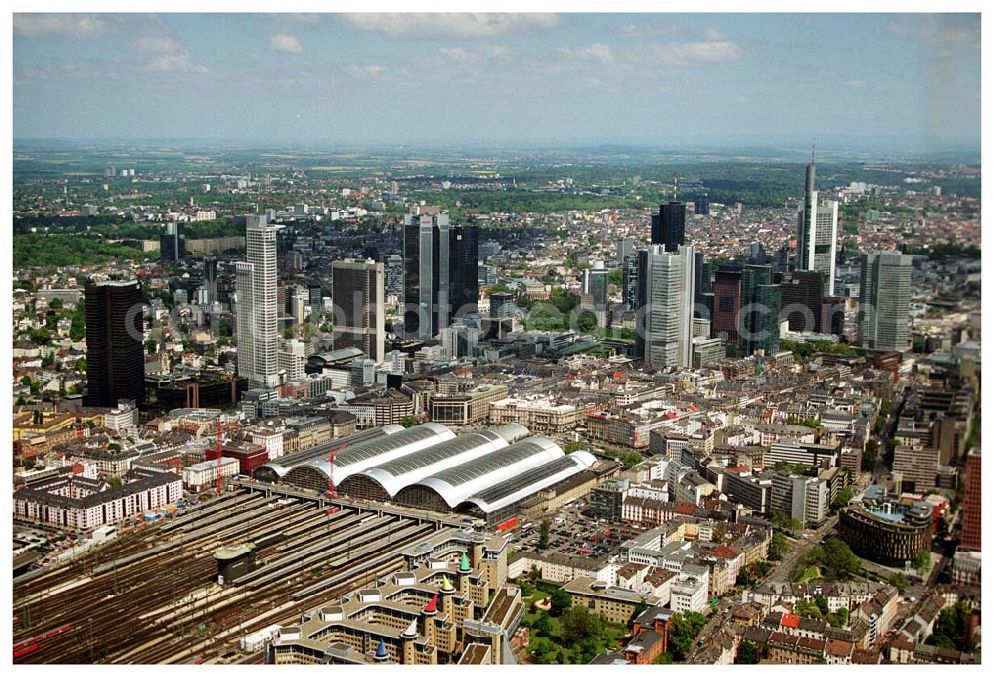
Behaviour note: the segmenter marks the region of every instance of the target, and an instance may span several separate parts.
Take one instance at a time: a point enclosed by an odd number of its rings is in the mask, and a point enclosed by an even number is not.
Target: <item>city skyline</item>
[[[529,14],[479,15],[459,14],[357,15],[199,14],[129,15],[15,14],[14,19],[14,137],[246,139],[369,143],[516,144],[544,143],[736,144],[789,142],[791,128],[800,136],[820,135],[826,144],[868,144],[919,151],[980,144],[981,32],[979,15],[885,14]],[[235,101],[262,102],[252,117]]]

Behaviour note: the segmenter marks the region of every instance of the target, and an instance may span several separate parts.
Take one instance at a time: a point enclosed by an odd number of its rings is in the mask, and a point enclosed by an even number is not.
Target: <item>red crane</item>
[[[327,459],[330,465],[330,473],[327,494],[333,499],[339,498],[337,493],[334,481],[334,473],[335,457],[346,447],[346,443],[332,449],[328,455]],[[340,509],[334,508],[327,510],[327,515],[333,515]]]

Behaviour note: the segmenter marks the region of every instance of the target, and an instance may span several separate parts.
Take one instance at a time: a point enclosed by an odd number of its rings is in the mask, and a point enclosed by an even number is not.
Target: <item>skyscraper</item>
[[[730,262],[722,264],[715,272],[713,288],[712,335],[721,338],[724,343],[736,343],[738,339],[738,318],[741,301],[742,265]]]
[[[857,321],[859,347],[872,350],[905,352],[912,349],[910,330],[909,305],[911,297],[912,273],[912,257],[895,252],[879,252],[865,254],[862,261],[859,302]]]
[[[659,216],[654,216],[651,241],[653,245],[664,244],[667,252],[676,252],[679,246],[684,244],[685,236],[686,205],[678,200],[678,184],[677,175],[674,174],[673,199],[667,204],[659,206]]]
[[[769,355],[778,351],[780,336],[781,286],[772,282],[771,266],[745,265],[742,272],[740,306],[738,321],[739,343],[741,354],[748,356],[762,350]]]
[[[686,208],[684,204],[675,200],[668,203],[660,205],[658,214],[654,213],[652,220],[651,244],[656,245],[666,245],[666,252],[676,252],[678,247],[684,243],[685,237],[685,228]]]
[[[629,311],[634,311],[636,307],[636,302],[638,279],[638,255],[634,253],[624,257],[622,268],[623,277],[622,288],[622,299],[624,308]]]
[[[397,298],[402,299],[404,289],[403,282],[404,278],[403,269],[403,259],[399,254],[394,254],[387,257],[385,261],[385,289],[387,294],[395,295]]]
[[[968,453],[965,469],[964,491],[962,501],[962,528],[959,548],[968,550],[980,551],[982,547],[981,542],[981,449],[973,449]]]
[[[334,337],[333,346],[334,350],[352,347],[361,349],[367,358],[380,363],[384,360],[385,312],[384,265],[371,259],[362,262],[350,260],[332,262],[332,297],[334,320],[332,329]]]
[[[635,354],[645,363],[657,369],[673,366],[688,367],[692,365],[692,332],[694,297],[694,249],[681,245],[676,253],[669,253],[663,245],[654,245],[639,252],[638,268],[636,337]]]
[[[172,261],[179,261],[185,259],[185,241],[183,236],[181,235],[179,226],[174,222],[166,224],[166,232],[160,236],[160,255],[161,259]]]
[[[618,240],[616,255],[617,263],[619,266],[623,266],[626,257],[634,255],[636,251],[635,240],[633,237],[623,237]]]
[[[824,282],[822,274],[818,272],[802,271],[795,271],[789,278],[781,283],[781,317],[788,320],[790,331],[799,332],[822,332],[822,307],[824,295],[823,286]]]
[[[207,299],[209,304],[215,304],[218,300],[218,261],[214,258],[206,257],[203,264],[203,285],[207,293]]]
[[[134,400],[140,407],[144,402],[143,302],[138,281],[87,284],[85,288],[85,313],[87,356],[87,391],[83,400],[84,406],[115,407],[120,400]]]
[[[702,192],[695,196],[695,215],[709,215],[709,198],[707,193]]]
[[[597,317],[598,327],[606,327],[608,323],[608,271],[605,267],[603,261],[597,260],[584,273],[583,292]]]
[[[246,220],[246,242],[247,260],[236,264],[236,334],[238,346],[238,375],[247,378],[251,387],[272,387],[278,385],[277,278],[276,236],[279,226],[269,223],[265,215],[247,215]]]
[[[431,338],[457,318],[476,312],[478,300],[478,226],[450,226],[447,213],[432,211],[416,213],[404,217],[403,240],[404,298],[406,309],[404,313],[404,332],[408,337]]]
[[[798,269],[821,272],[824,277],[824,291],[826,295],[834,295],[834,280],[836,272],[836,258],[838,230],[838,202],[830,200],[819,201],[819,195],[815,188],[815,148],[812,160],[807,167],[804,199],[799,208],[798,216],[797,253]]]

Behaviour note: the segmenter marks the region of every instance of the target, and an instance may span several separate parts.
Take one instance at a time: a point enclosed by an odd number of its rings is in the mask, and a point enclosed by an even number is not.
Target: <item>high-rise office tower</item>
[[[618,242],[616,255],[618,266],[623,266],[626,257],[634,255],[636,251],[635,240],[633,237],[621,237]]]
[[[707,193],[702,192],[695,196],[695,215],[709,215],[709,198]]]
[[[738,339],[739,310],[741,302],[742,265],[731,262],[722,264],[715,272],[713,288],[712,335],[721,338],[724,343],[736,343]]]
[[[638,279],[638,254],[635,253],[625,256],[622,267],[622,295],[623,307],[630,312],[636,310],[636,302]]]
[[[824,281],[821,273],[808,271],[795,271],[786,280],[781,283],[781,301],[782,309],[781,316],[789,322],[789,331],[800,332],[822,332],[822,310],[824,294]]]
[[[981,536],[981,449],[972,449],[967,456],[965,470],[964,491],[962,501],[962,528],[959,548],[974,551],[981,551],[982,547]]]
[[[160,236],[160,255],[161,259],[172,261],[179,261],[185,259],[185,241],[180,232],[178,224],[173,222],[166,225],[166,232]]]
[[[674,177],[673,200],[668,203],[659,205],[659,215],[654,215],[653,222],[651,243],[655,245],[659,244],[666,245],[666,252],[676,252],[679,246],[684,245],[685,238],[686,205],[678,200],[678,184],[676,173]]]
[[[137,281],[87,284],[85,288],[85,311],[87,358],[87,391],[83,400],[84,406],[115,407],[121,399],[134,400],[140,407],[144,402],[144,367],[142,294]]]
[[[739,345],[741,353],[746,357],[762,350],[769,355],[778,351],[780,337],[781,289],[779,284],[772,283],[772,272],[769,266],[748,265],[743,267],[741,286],[740,310],[738,322]]]
[[[478,313],[479,285],[478,255],[479,249],[478,226],[449,225],[447,229],[448,235],[448,272],[442,275],[442,281],[446,278],[448,282],[446,308],[439,315],[439,328],[445,327],[456,321]]]
[[[909,309],[912,280],[912,257],[895,252],[878,252],[865,254],[862,262],[858,313],[857,317],[858,343],[860,347],[880,351],[906,352],[912,349]]]
[[[431,338],[457,318],[476,313],[478,306],[478,226],[450,226],[447,213],[431,211],[415,214],[407,214],[404,219],[403,236],[404,297],[407,308],[404,313],[404,332],[408,337]]]
[[[385,313],[384,308],[384,265],[371,259],[362,262],[350,260],[332,262],[332,298],[334,319],[333,328],[333,349],[353,347],[363,350],[366,357],[380,363],[384,360]]]
[[[692,360],[692,334],[694,295],[694,249],[681,245],[676,253],[668,253],[664,245],[654,245],[639,252],[638,267],[636,338],[635,355],[656,370],[670,366],[690,367]]]
[[[831,200],[819,201],[819,194],[815,189],[815,148],[812,160],[807,167],[804,199],[799,207],[797,241],[797,268],[801,270],[817,271],[823,274],[825,295],[834,295],[834,279],[836,272],[836,258],[838,230],[838,202]]]
[[[515,294],[507,292],[494,292],[489,294],[489,316],[493,319],[508,319],[514,317],[517,311]]]
[[[601,259],[593,263],[591,267],[584,271],[583,292],[589,301],[597,318],[598,327],[606,327],[608,323],[608,271]]]
[[[399,254],[394,254],[387,257],[385,261],[385,285],[386,293],[393,295],[401,300],[403,296],[403,282],[404,278],[403,269],[403,259]]]
[[[247,378],[251,387],[273,387],[278,384],[277,271],[276,237],[279,227],[268,222],[265,215],[247,215],[246,220],[246,244],[247,260],[236,263],[236,334],[238,345],[238,375]]]
[[[763,265],[767,264],[767,252],[764,244],[757,242],[751,243],[750,252],[750,264],[757,265]]]
[[[218,302],[218,261],[214,258],[207,258],[204,260],[203,281],[204,287],[207,292],[208,305]]]

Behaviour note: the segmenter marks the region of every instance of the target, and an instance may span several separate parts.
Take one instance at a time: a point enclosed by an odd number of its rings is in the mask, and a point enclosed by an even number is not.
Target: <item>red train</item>
[[[24,657],[38,650],[42,642],[67,632],[71,630],[71,626],[65,625],[17,643],[13,646],[13,656],[15,659]]]

